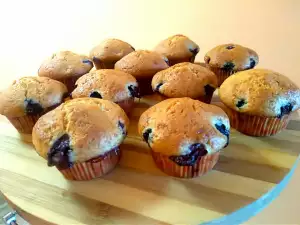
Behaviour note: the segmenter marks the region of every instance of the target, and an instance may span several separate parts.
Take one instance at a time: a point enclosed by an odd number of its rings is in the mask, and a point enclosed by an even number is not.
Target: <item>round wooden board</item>
[[[0,122],[0,189],[7,198],[19,209],[48,222],[59,224],[204,224],[239,224],[258,212],[280,193],[293,173],[291,169],[296,163],[300,150],[299,146],[300,142],[300,127],[297,121],[292,120],[287,129],[274,137],[255,138],[243,135],[232,129],[230,139],[230,144],[221,154],[220,160],[213,171],[202,177],[191,179],[180,179],[167,176],[155,167],[147,146],[137,134],[137,122],[140,114],[151,105],[157,102],[157,98],[149,97],[138,102],[131,116],[131,122],[127,138],[121,148],[123,152],[120,164],[113,172],[101,178],[86,182],[72,182],[65,180],[61,174],[54,168],[47,167],[45,160],[38,156],[33,148],[30,135],[20,135],[4,118]]]

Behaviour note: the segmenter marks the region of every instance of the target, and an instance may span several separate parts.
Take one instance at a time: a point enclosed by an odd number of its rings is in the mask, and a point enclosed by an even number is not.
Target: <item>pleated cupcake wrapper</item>
[[[213,92],[212,94],[198,97],[199,98],[195,99],[205,103],[210,104],[213,96]],[[169,98],[161,94],[156,92],[156,93],[154,94],[159,95],[159,101],[162,101],[167,99]]]
[[[209,94],[211,95],[205,95],[198,98],[198,100],[208,104],[210,104],[213,96],[213,93]]]
[[[237,72],[238,71],[228,71],[221,68],[213,67],[207,67],[213,72],[214,72],[217,77],[218,81],[218,87],[222,86],[221,85],[228,77]]]
[[[259,116],[249,115],[242,113],[237,112],[227,107],[225,111],[228,115],[230,119],[231,126],[240,132],[251,136],[269,136],[277,134],[279,132],[287,127],[290,117],[290,115],[285,115],[281,118],[273,117],[265,117]]]
[[[98,157],[84,162],[79,163],[75,163],[72,167],[67,169],[59,170],[67,180],[75,180],[80,181],[89,180],[100,177],[108,173],[115,168],[119,161],[121,156],[120,154],[120,150],[111,150],[103,156]]]
[[[169,59],[169,66],[173,66],[173,65],[184,62],[189,62],[194,63],[195,57],[185,57],[187,58],[173,59]]]
[[[65,84],[67,88],[69,95],[75,88],[75,84],[76,82],[82,75],[78,76],[73,76],[62,79],[59,79],[59,81]]]
[[[31,134],[34,126],[37,121],[43,114],[40,114],[32,116],[26,115],[27,116],[18,117],[14,118],[8,117],[7,118],[10,122],[20,133]]]
[[[182,178],[190,178],[197,177],[203,175],[209,171],[214,167],[217,162],[219,158],[219,152],[210,155],[204,156],[197,160],[193,166],[181,166],[177,164],[173,161],[169,159],[169,156],[159,153],[152,151],[151,151],[153,159],[158,168],[162,170],[165,173],[171,176]]]
[[[134,98],[129,98],[131,99],[128,99],[121,101],[115,103],[117,104],[124,110],[127,115],[129,115],[132,110],[134,106]]]
[[[118,61],[105,61],[107,62],[99,61],[94,61],[94,64],[97,70],[100,69],[114,69],[115,63]]]

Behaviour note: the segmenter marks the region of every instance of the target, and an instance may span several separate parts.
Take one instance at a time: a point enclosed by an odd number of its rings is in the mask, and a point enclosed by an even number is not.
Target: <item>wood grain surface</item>
[[[220,159],[214,170],[202,177],[191,179],[180,179],[167,176],[155,167],[147,146],[137,134],[137,121],[141,113],[151,105],[157,102],[158,98],[148,97],[136,103],[136,107],[131,115],[131,121],[128,136],[121,148],[123,152],[120,164],[113,172],[101,178],[86,182],[72,182],[65,180],[61,174],[54,168],[47,167],[46,161],[37,155],[33,148],[30,135],[21,135],[4,119],[0,119],[0,189],[3,193],[17,208],[45,221],[56,224],[197,224],[211,221],[232,213],[258,200],[278,184],[290,170],[295,163],[300,151],[300,131],[299,121],[291,120],[288,129],[273,137],[256,138],[243,135],[233,129],[231,130],[230,145],[222,151]]]

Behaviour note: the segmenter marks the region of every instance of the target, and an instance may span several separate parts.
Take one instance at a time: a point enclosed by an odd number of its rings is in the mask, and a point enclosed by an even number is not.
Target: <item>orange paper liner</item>
[[[31,134],[34,126],[37,121],[43,114],[38,114],[40,115],[30,116],[28,115],[20,117],[13,118],[7,117],[8,119],[15,128],[21,133]]]
[[[131,99],[122,100],[124,101],[116,102],[116,104],[117,104],[124,110],[127,115],[129,115],[132,110],[134,106],[134,98],[129,98]]]
[[[99,60],[95,61],[93,61],[95,66],[97,70],[100,69],[114,69],[115,63],[118,61],[104,61],[106,62]]]
[[[113,149],[105,154],[105,155],[80,163],[75,163],[72,167],[67,169],[59,170],[67,180],[75,180],[79,181],[90,180],[95,178],[100,177],[108,173],[115,168],[115,167],[118,163],[120,159],[120,150],[118,149]]]
[[[199,98],[195,99],[205,103],[210,104],[213,96],[213,92],[212,94],[198,97]],[[167,99],[170,97],[165,96],[162,94],[158,92],[155,92],[155,95],[159,96],[157,97],[158,101],[162,101]]]
[[[237,72],[238,71],[228,71],[221,68],[213,67],[209,67],[211,66],[207,67],[213,72],[214,72],[217,77],[218,81],[218,87],[222,86],[221,85],[228,77]]]
[[[75,85],[76,81],[83,75],[78,75],[80,76],[76,76],[66,77],[68,78],[57,80],[65,84],[67,88],[69,94],[70,93],[75,89]]]
[[[231,126],[240,132],[251,136],[269,136],[277,134],[279,132],[287,127],[290,117],[289,115],[285,115],[281,118],[273,117],[265,117],[261,116],[249,115],[235,111],[227,107],[225,111],[228,115],[230,119],[230,122]]]
[[[211,95],[205,95],[198,98],[198,100],[208,104],[210,104],[213,96],[213,93],[209,94]]]
[[[195,57],[191,56],[191,57],[182,58],[178,59],[169,59],[169,66],[172,66],[179,63],[185,62],[189,62],[194,63]]]
[[[214,167],[217,162],[219,158],[219,152],[209,155],[201,157],[197,161],[193,166],[181,166],[177,164],[173,161],[169,159],[169,156],[159,153],[152,151],[151,151],[154,161],[158,168],[162,170],[165,173],[171,176],[182,178],[190,178],[197,177],[203,175],[209,171]]]

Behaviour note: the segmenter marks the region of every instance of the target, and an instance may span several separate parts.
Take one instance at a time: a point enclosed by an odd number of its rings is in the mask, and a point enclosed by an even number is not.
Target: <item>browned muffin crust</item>
[[[141,115],[138,126],[139,133],[149,145],[153,151],[161,153],[165,155],[184,155],[189,154],[191,150],[190,146],[198,143],[204,145],[208,154],[212,154],[222,149],[228,144],[228,140],[230,127],[229,120],[226,114],[221,108],[188,98],[173,98],[162,101],[147,110]]]
[[[34,145],[37,152],[46,159],[49,157],[49,152],[53,146],[62,136],[66,135],[68,139],[68,149],[72,149],[72,151],[68,152],[68,161],[73,162],[83,162],[98,156],[102,155],[111,150],[119,146],[126,136],[126,131],[129,124],[129,120],[123,110],[116,104],[110,101],[100,99],[88,98],[78,98],[66,102],[54,110],[51,111],[40,118],[34,126],[32,136]]]
[[[231,43],[229,44],[225,44],[217,46],[212,49],[208,52],[206,54],[204,58],[205,63],[211,67],[215,67],[230,71],[238,71],[255,68],[254,67],[258,64],[259,59],[257,53],[253,50],[249,48],[236,44]]]
[[[207,94],[210,90],[214,90],[217,86],[217,79],[214,73],[208,69],[202,66],[188,62],[184,62],[175,65],[157,73],[152,80],[152,86],[153,90],[158,92],[168,97],[189,97],[194,99]]]
[[[139,97],[138,90],[138,85],[135,78],[131,75],[122,71],[115,70],[111,69],[102,69],[100,70],[96,70],[84,75],[78,79],[76,83],[77,87],[72,93],[72,98],[89,97],[96,97],[115,102],[119,102],[136,97]]]
[[[170,37],[162,41],[155,47],[155,51],[165,56],[171,61],[183,59],[188,61],[193,62],[200,49],[198,45],[187,37],[181,34],[177,34]]]
[[[118,39],[113,38],[111,39],[107,39],[103,41],[98,45],[93,48],[90,52],[90,58],[94,60],[96,57],[96,60],[107,61],[115,61],[115,62],[119,60],[128,54],[136,50],[128,43]]]
[[[160,71],[169,67],[166,61],[168,61],[165,57],[155,52],[146,50],[137,50],[127,55],[120,60],[115,64],[115,69],[123,71],[132,75],[137,78],[141,78],[152,77],[156,72]]]
[[[239,112],[254,115],[272,117],[280,117],[283,115],[299,109],[300,105],[300,90],[293,82],[283,75],[273,71],[264,69],[253,69],[236,73],[223,82],[219,90],[219,95],[223,103],[230,108]]]
[[[65,93],[66,95],[67,90],[64,84],[58,81],[45,77],[23,77],[14,81],[8,88],[0,92],[0,114],[13,118],[18,117],[24,116],[28,113],[32,115],[34,110],[38,110],[37,114],[42,112],[47,109],[62,103]]]
[[[86,56],[77,54],[70,51],[62,51],[52,55],[50,58],[45,60],[40,67],[38,73],[38,75],[44,77],[48,77],[56,80],[60,80],[71,77],[77,77],[82,75],[88,72],[93,68],[93,64],[91,60]]]

